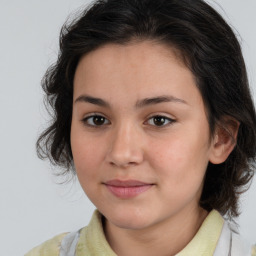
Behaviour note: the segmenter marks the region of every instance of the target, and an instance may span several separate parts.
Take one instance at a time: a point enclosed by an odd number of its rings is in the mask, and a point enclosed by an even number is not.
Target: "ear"
[[[224,162],[228,157],[236,145],[238,132],[240,123],[235,119],[231,117],[227,116],[223,118],[222,119],[216,127],[214,137],[212,141],[210,156],[209,161],[213,164],[220,164]]]

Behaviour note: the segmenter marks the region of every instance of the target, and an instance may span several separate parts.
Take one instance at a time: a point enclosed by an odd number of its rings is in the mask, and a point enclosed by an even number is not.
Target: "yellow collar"
[[[197,233],[194,237],[182,251],[175,255],[178,256],[196,255],[198,256],[213,255],[214,252],[218,242],[218,240],[221,234],[222,228],[224,223],[224,219],[222,217],[216,210],[212,210],[208,215],[201,226]]]
[[[216,210],[212,210],[207,216],[199,230],[195,236],[182,251],[175,255],[178,256],[196,255],[198,256],[209,255],[213,255],[215,249],[223,227],[224,221],[222,217]],[[105,256],[117,256],[113,251],[107,241],[104,234],[102,223],[102,215],[96,210],[93,215],[92,219],[87,227],[83,228],[80,234],[80,238],[76,250],[76,255],[79,256],[87,255],[88,256],[98,255]]]

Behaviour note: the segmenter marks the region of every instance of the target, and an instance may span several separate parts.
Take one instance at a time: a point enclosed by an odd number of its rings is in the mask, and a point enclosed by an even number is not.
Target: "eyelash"
[[[87,126],[95,128],[100,128],[106,125],[110,125],[110,121],[102,115],[100,114],[94,114],[92,115],[91,115],[82,119],[82,122]],[[151,126],[162,128],[170,125],[176,122],[176,120],[165,116],[163,115],[154,115],[147,119],[143,124],[147,124],[147,123]],[[162,122],[163,120],[163,125],[150,124],[150,120],[152,120],[152,122],[158,121]],[[100,118],[102,120],[98,120],[104,122],[101,124],[95,124],[96,118]]]

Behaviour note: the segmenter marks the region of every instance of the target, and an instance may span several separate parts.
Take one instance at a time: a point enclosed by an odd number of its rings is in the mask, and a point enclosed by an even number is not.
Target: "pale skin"
[[[203,100],[195,82],[194,76],[178,57],[172,49],[161,44],[148,41],[131,43],[127,45],[108,44],[88,54],[81,59],[76,70],[74,81],[74,98],[71,131],[71,144],[77,175],[81,185],[88,197],[105,217],[105,235],[112,249],[120,256],[132,255],[136,256],[153,255],[169,256],[174,255],[184,248],[194,236],[208,213],[199,206],[205,172],[209,161],[215,164],[224,162],[234,147],[234,140],[221,128],[216,129],[214,136],[211,136]],[[137,195],[126,198],[121,198],[110,191],[107,183],[111,180],[135,180],[147,184],[147,189]],[[230,125],[230,133],[236,138],[238,125]]]

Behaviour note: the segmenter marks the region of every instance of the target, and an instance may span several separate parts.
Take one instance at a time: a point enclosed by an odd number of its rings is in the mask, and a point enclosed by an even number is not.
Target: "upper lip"
[[[110,180],[104,183],[105,184],[110,186],[123,187],[133,187],[138,186],[153,185],[150,183],[148,183],[136,180],[120,180],[114,179],[116,180]]]

